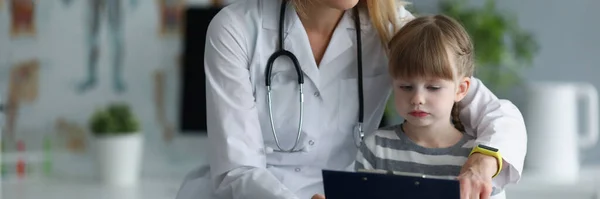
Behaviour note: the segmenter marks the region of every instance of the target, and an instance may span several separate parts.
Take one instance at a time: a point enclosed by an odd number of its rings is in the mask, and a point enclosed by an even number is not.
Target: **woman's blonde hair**
[[[461,78],[472,76],[474,71],[473,44],[467,32],[462,25],[452,18],[442,15],[436,15],[432,16],[424,16],[413,19],[402,27],[395,35],[388,44],[389,52],[389,72],[393,78],[414,78],[418,77],[429,78],[439,78],[456,81]],[[464,131],[464,128],[460,122],[458,115],[458,103],[455,103],[452,112],[452,121],[458,130]]]
[[[381,41],[381,42],[386,50],[387,51],[386,45],[390,40],[393,34],[398,30],[400,26],[399,17],[397,11],[399,6],[409,4],[405,2],[397,0],[359,0],[358,9],[366,11],[369,16],[372,25],[376,29]],[[297,12],[301,14],[305,12],[306,5],[310,3],[315,0],[291,0],[297,10]]]

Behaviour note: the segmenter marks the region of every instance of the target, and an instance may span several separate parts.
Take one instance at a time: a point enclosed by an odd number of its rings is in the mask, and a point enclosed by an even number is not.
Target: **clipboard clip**
[[[375,169],[373,170],[359,169],[358,172],[371,173],[376,173],[390,175],[399,175],[408,176],[426,179],[433,179],[452,180],[457,180],[457,178],[456,177],[448,176],[447,177],[433,176],[419,173],[407,172],[394,171],[390,170]]]

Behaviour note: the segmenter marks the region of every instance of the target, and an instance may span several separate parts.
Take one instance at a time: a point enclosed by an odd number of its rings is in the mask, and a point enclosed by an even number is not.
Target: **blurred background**
[[[206,26],[219,8],[237,0],[0,0],[0,103],[3,109],[0,115],[2,163],[1,168],[2,198],[63,198],[67,197],[94,198],[173,198],[186,173],[205,163],[205,125],[203,53]],[[598,197],[599,183],[584,180],[600,175],[600,153],[600,145],[596,144],[598,136],[598,101],[596,87],[600,86],[600,38],[600,12],[594,12],[600,5],[598,0],[561,1],[557,0],[469,0],[416,0],[408,7],[415,15],[443,13],[455,17],[465,25],[475,42],[478,67],[476,75],[501,98],[511,100],[523,112],[528,128],[529,143],[528,162],[532,173],[543,175],[554,172],[562,172],[555,180],[569,182],[542,186],[526,183],[507,193],[510,198],[546,198],[554,197],[589,198]],[[100,167],[134,165],[131,161],[116,160],[103,154],[122,153],[141,160],[141,176],[132,176],[119,182],[135,181],[136,188],[120,189],[107,188],[97,180],[107,172],[99,172]],[[396,122],[398,117],[388,111],[382,125]],[[121,146],[113,139],[129,137],[126,146]],[[115,135],[120,129],[130,132]]]

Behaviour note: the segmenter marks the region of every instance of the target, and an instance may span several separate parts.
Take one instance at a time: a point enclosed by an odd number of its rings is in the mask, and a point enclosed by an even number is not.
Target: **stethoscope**
[[[284,49],[283,33],[284,25],[284,18],[287,0],[282,0],[280,14],[279,28],[278,49],[268,58],[266,69],[266,77],[267,97],[270,121],[273,135],[278,149],[273,149],[273,151],[290,153],[307,151],[304,149],[297,149],[298,144],[299,144],[303,121],[304,101],[303,87],[304,79],[304,75],[297,58],[293,53]],[[271,87],[271,73],[274,61],[281,56],[288,56],[292,61],[298,77],[300,109],[300,114],[299,125],[295,142],[292,148],[287,150],[282,148],[278,139],[274,124],[272,112]],[[358,10],[355,6],[353,10],[356,33],[357,47],[358,71],[359,116],[358,121],[353,131],[353,136],[356,146],[359,147],[362,142],[364,137],[363,122],[364,117],[363,106],[363,90],[362,83],[363,79],[362,74],[362,53],[360,21]]]

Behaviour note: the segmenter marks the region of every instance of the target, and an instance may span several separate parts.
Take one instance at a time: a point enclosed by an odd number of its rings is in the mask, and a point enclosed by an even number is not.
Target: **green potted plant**
[[[481,79],[487,87],[498,95],[506,94],[507,90],[522,83],[521,70],[532,66],[533,59],[539,50],[539,46],[533,34],[519,26],[516,15],[503,10],[497,10],[494,0],[487,0],[483,6],[479,7],[470,6],[468,0],[441,0],[439,6],[440,12],[461,22],[471,37],[475,48],[475,56],[476,72],[475,76]]]
[[[132,112],[127,104],[118,102],[113,102],[104,107],[96,109],[89,121],[89,127],[95,138],[98,166],[101,180],[105,183],[113,185],[131,185],[137,183],[141,170],[141,163],[143,151],[143,138],[140,129],[138,119]]]

